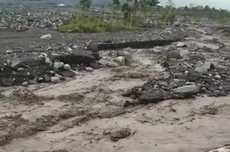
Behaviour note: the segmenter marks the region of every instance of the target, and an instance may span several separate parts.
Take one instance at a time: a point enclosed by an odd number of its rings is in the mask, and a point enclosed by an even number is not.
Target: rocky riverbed
[[[192,152],[229,152],[230,137],[228,124],[229,114],[230,71],[229,66],[229,27],[213,27],[205,26],[200,23],[195,25],[190,23],[182,28],[171,27],[160,31],[156,30],[134,32],[97,34],[61,34],[53,31],[33,28],[24,32],[1,31],[0,71],[0,152],[47,152],[110,151],[124,152],[131,151],[141,151],[150,152],[154,151],[175,152],[181,151]]]

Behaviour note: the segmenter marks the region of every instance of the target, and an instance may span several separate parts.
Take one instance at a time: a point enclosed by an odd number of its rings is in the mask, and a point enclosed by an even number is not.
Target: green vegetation
[[[92,1],[90,0],[80,0],[80,5],[84,13],[80,15],[78,15],[65,22],[60,28],[59,26],[59,31],[64,33],[68,32],[69,33],[76,32],[80,33],[81,32],[88,33],[109,32],[122,31],[133,30],[137,30],[138,26],[136,18],[136,14],[139,10],[143,11],[145,6],[154,6],[160,3],[156,0],[127,0],[127,2],[121,5],[120,1],[118,0],[112,0],[110,6],[115,7],[120,10],[123,14],[123,18],[111,18],[107,21],[104,17],[102,13],[100,17],[90,16],[89,14],[88,16],[86,11],[90,9]]]
[[[76,15],[76,16],[65,22],[63,26],[59,27],[59,31],[64,32],[82,32],[86,33],[109,32],[121,31],[132,30],[136,30],[140,27],[150,27],[154,28],[165,27],[174,24],[179,18],[181,22],[182,21],[195,21],[203,19],[209,21],[209,20],[227,23],[230,22],[230,12],[226,10],[220,9],[211,8],[208,6],[195,6],[191,4],[188,6],[176,8],[172,0],[168,0],[167,4],[163,6],[159,6],[159,0],[127,0],[123,3],[120,2],[120,0],[110,0],[109,3],[102,8],[103,10],[99,12],[94,12],[90,14],[90,10],[92,2],[92,0],[80,0],[80,5],[82,9],[82,13]],[[109,9],[110,13],[106,13],[105,9]]]
[[[64,25],[59,28],[59,31],[63,33],[91,33],[110,32],[123,31],[132,30],[137,30],[137,27],[132,25],[124,24],[122,20],[112,20],[109,22],[101,21],[100,19],[93,17],[85,15],[80,15],[82,16],[75,17],[66,22]]]
[[[187,17],[191,17],[198,20],[206,18],[206,19],[219,22],[226,23],[230,21],[230,12],[227,10],[222,9],[210,8],[208,5],[204,6],[195,6],[191,4],[188,6],[177,8],[177,15],[180,16]]]
[[[172,25],[176,20],[176,15],[177,11],[175,6],[173,2],[170,0],[169,0],[166,5],[166,6],[162,8],[163,12],[162,10],[162,20],[168,25]]]
[[[91,6],[92,2],[91,0],[80,0],[80,6],[81,6],[83,10],[89,10]]]

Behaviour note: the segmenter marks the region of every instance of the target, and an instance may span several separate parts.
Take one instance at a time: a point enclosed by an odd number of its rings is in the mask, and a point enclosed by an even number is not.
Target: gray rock
[[[119,65],[124,66],[126,65],[126,60],[124,56],[119,56],[115,58],[115,61],[118,62]]]
[[[178,47],[186,47],[188,45],[184,44],[186,43],[180,42],[175,45]]]
[[[40,83],[44,82],[44,78],[43,77],[39,77],[38,79],[37,77],[37,82]]]
[[[180,73],[175,73],[174,76],[175,78],[180,79],[185,79],[186,78],[186,74]]]
[[[107,62],[106,66],[111,67],[118,67],[119,65],[117,63],[113,62]]]
[[[181,50],[180,53],[181,57],[186,58],[189,56],[190,52],[187,50]]]
[[[7,49],[6,54],[13,54],[14,52],[14,50],[8,50]]]
[[[46,75],[44,77],[44,81],[46,82],[50,82],[51,80],[50,76]]]
[[[202,78],[202,74],[198,72],[193,69],[189,69],[188,72],[188,73],[187,77],[188,81],[196,81]]]
[[[167,99],[167,93],[164,91],[160,89],[150,88],[152,89],[149,89],[143,92],[141,96],[140,97],[140,102],[143,103],[147,104],[148,103],[156,103],[164,100]]]
[[[68,47],[67,46],[66,51],[71,52],[73,52],[72,48]]]
[[[54,62],[54,69],[58,69],[64,67],[65,64],[62,62]]]
[[[186,82],[186,85],[195,85],[195,82]]]
[[[16,58],[15,58],[11,60],[11,68],[15,69],[16,70],[23,65],[22,61],[20,59]]]
[[[100,67],[99,63],[97,62],[93,62],[95,63],[90,63],[90,67],[92,67],[94,69],[99,69]]]
[[[90,67],[87,67],[84,69],[88,72],[92,72],[93,70],[94,69]]]
[[[50,78],[51,82],[55,83],[59,83],[61,81],[59,77],[54,76]]]
[[[67,79],[63,76],[58,74],[55,74],[55,77],[57,77],[61,80],[65,80]]]
[[[45,59],[49,56],[45,53],[42,53],[37,57],[41,59]]]
[[[143,78],[148,76],[148,74],[141,72],[135,71],[131,71],[133,72],[129,72],[125,74],[125,77],[132,78],[132,79],[136,79]]]
[[[99,65],[100,64],[105,67],[117,67],[120,65],[117,63],[112,61],[108,61],[108,60],[103,59],[99,61]]]
[[[64,69],[66,70],[70,70],[71,68],[72,67],[68,64],[64,64]]]
[[[79,74],[78,73],[78,72],[75,71],[70,69],[71,70],[66,71],[63,71],[62,74],[64,77],[73,77]]]
[[[39,83],[35,80],[29,80],[29,84],[37,84]]]
[[[74,45],[73,47],[74,49],[78,49],[80,47],[78,45]]]
[[[214,78],[219,79],[221,79],[221,76],[219,75],[215,75]]]
[[[16,70],[18,71],[24,71],[24,68],[21,67]]]
[[[87,43],[86,41],[86,49],[90,50],[94,52],[98,52],[99,50],[99,46],[96,42],[92,42],[90,39]]]
[[[168,83],[165,81],[161,81],[157,83],[161,86],[168,87]]]
[[[28,82],[24,82],[23,81],[22,86],[28,87],[29,85],[29,83]]]
[[[50,66],[52,66],[53,63],[52,62],[50,58],[46,57],[45,59],[45,63]]]
[[[158,48],[153,48],[151,51],[155,53],[159,53],[163,51],[162,49]]]
[[[49,73],[52,77],[53,76],[56,74],[55,71],[51,71],[53,70],[49,71]]]
[[[189,96],[194,95],[200,91],[200,87],[199,87],[196,85],[187,85],[173,89],[173,92],[179,95],[185,96]]]
[[[43,35],[39,38],[44,40],[48,40],[52,39],[52,35],[50,34],[47,34]]]
[[[181,59],[181,57],[180,52],[176,51],[171,51],[167,53],[167,60],[174,59]]]
[[[202,64],[200,62],[195,69],[195,71],[199,72],[203,74],[207,74],[205,73],[209,72],[207,71],[211,69],[211,63],[210,62],[206,62]]]

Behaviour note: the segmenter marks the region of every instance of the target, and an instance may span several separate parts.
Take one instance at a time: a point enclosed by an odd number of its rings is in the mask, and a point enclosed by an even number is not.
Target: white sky
[[[171,0],[178,6],[182,6],[189,5],[191,3],[195,5],[209,5],[210,7],[214,7],[218,9],[220,8],[225,9],[226,9],[230,10],[230,0]],[[49,1],[62,3],[71,4],[76,4],[77,1],[80,1],[78,0],[46,0],[44,1]],[[97,3],[102,4],[106,2],[110,2],[113,0],[92,0],[94,4]],[[164,4],[169,0],[158,0],[163,4]],[[127,1],[125,0],[119,0],[122,1]]]
[[[230,0],[171,0],[178,6],[182,6],[189,5],[191,3],[195,5],[209,5],[210,7],[214,7],[220,9],[218,8],[226,9],[230,10]],[[158,0],[163,4],[168,1],[166,0]]]

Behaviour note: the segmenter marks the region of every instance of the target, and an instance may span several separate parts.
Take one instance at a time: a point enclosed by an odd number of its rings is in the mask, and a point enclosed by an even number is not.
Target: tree
[[[146,5],[153,6],[157,6],[160,2],[157,0],[145,0],[146,2],[145,1]]]
[[[210,8],[207,4],[204,8],[206,10],[210,10]]]
[[[118,0],[113,0],[113,5],[121,6],[120,5],[120,1]]]
[[[91,6],[92,2],[91,0],[80,0],[80,6],[81,6],[83,10],[89,10]]]
[[[189,7],[186,5],[184,8],[184,10],[189,10]]]
[[[166,23],[169,24],[173,24],[175,22],[176,18],[176,11],[175,4],[171,1],[173,0],[168,0],[167,4],[166,5],[163,10],[164,11],[163,13],[163,17],[162,15],[163,21],[164,19]]]

